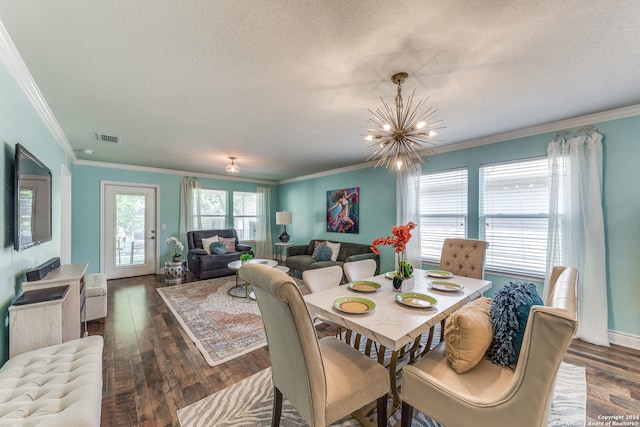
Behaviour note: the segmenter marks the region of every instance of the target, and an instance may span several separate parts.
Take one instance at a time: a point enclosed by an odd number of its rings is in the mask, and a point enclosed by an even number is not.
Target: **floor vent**
[[[98,141],[112,143],[120,143],[120,137],[116,136],[108,135],[106,134],[96,133],[96,138]]]

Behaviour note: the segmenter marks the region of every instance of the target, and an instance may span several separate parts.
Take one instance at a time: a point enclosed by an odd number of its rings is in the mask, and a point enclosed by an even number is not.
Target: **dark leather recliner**
[[[219,230],[203,230],[191,231],[187,233],[187,237],[188,251],[187,260],[189,271],[195,276],[200,279],[205,279],[233,275],[235,274],[235,270],[231,270],[227,266],[230,262],[239,260],[241,255],[247,253],[253,256],[254,254],[250,246],[238,243],[238,237],[235,229],[223,229]],[[236,252],[228,252],[224,254],[210,254],[203,248],[202,239],[210,238],[216,235],[225,238],[235,238],[235,248]]]

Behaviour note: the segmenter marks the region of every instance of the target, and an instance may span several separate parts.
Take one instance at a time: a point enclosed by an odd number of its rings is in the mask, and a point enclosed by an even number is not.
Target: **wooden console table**
[[[65,264],[51,271],[42,280],[27,282],[23,282],[22,286],[24,292],[32,290],[56,287],[65,285],[69,285],[69,290],[61,305],[62,338],[62,342],[68,341],[82,337],[86,334],[85,297],[84,277],[88,263],[81,264]],[[13,335],[18,334],[18,340],[20,334],[26,334],[26,331],[15,331],[12,329],[9,334]]]
[[[63,313],[63,305],[69,292],[69,285],[64,285],[59,287],[53,287],[27,291],[8,308],[10,329],[10,358],[22,353],[36,349],[62,343]]]

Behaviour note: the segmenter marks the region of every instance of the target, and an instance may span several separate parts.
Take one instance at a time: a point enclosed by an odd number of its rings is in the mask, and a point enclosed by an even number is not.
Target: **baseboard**
[[[617,331],[609,330],[608,334],[610,343],[613,344],[631,348],[636,350],[640,350],[640,336],[633,335]]]

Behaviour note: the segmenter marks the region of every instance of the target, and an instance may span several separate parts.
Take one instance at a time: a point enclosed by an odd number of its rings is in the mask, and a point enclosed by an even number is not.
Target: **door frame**
[[[161,268],[159,260],[160,248],[159,228],[160,220],[160,186],[156,184],[123,182],[121,181],[111,181],[101,180],[100,183],[100,244],[100,270],[103,274],[105,271],[105,250],[104,246],[105,238],[105,208],[103,204],[105,195],[105,187],[108,185],[124,187],[147,188],[154,189],[156,194],[155,201],[155,209],[156,213],[155,218],[155,227],[156,233],[154,253],[155,253],[155,274],[161,274]]]

